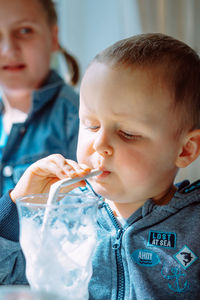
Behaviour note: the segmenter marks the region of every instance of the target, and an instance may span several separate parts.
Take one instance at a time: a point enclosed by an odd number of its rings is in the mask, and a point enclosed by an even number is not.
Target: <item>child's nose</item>
[[[0,47],[1,55],[7,55],[16,51],[17,46],[16,43],[12,37],[8,36],[4,36],[6,37],[1,38],[0,43]]]
[[[99,131],[95,137],[95,140],[93,146],[95,150],[96,151],[103,156],[111,156],[113,153],[113,148],[110,142],[110,140],[107,134],[103,131]]]

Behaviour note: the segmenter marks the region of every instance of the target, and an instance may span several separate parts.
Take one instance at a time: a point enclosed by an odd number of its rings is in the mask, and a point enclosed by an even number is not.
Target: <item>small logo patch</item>
[[[150,231],[149,234],[148,242],[148,246],[164,247],[167,248],[175,248],[176,246],[176,234],[171,232],[166,232],[154,231]]]
[[[185,245],[179,252],[174,255],[175,259],[179,262],[184,269],[186,269],[190,266],[196,261],[198,257],[191,251],[193,250],[191,250]]]
[[[132,259],[139,265],[146,267],[151,267],[157,265],[160,261],[160,260],[157,254],[154,252],[150,250],[144,249],[139,249],[135,251],[131,254]]]
[[[187,291],[190,289],[186,276],[187,275],[183,273],[183,271],[178,268],[173,267],[171,270],[165,270],[165,267],[163,267],[161,271],[161,275],[167,280],[167,284],[170,290],[174,291],[176,293],[182,293]]]

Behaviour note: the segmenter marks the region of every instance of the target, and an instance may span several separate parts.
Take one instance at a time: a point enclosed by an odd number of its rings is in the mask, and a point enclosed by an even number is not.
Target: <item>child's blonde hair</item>
[[[79,79],[79,67],[77,61],[72,55],[67,52],[65,48],[63,48],[59,43],[59,50],[64,57],[66,61],[69,70],[70,80],[69,78],[69,83],[74,86],[75,85],[76,85]],[[57,24],[58,19],[56,9],[53,0],[37,0],[42,6],[47,17],[47,20],[50,26]]]

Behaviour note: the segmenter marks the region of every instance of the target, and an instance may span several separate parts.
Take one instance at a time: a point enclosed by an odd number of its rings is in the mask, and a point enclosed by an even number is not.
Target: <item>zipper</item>
[[[121,252],[121,244],[122,238],[124,231],[119,225],[111,209],[108,204],[104,202],[104,206],[116,230],[116,238],[114,243],[112,246],[113,251],[114,249],[117,267],[117,300],[122,300],[124,299],[125,285],[125,281],[124,270]]]

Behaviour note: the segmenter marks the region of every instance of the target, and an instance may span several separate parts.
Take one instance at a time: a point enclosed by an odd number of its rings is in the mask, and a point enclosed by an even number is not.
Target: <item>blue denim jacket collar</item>
[[[54,95],[56,95],[59,90],[61,85],[63,84],[63,80],[55,71],[51,70],[48,77],[46,82],[43,88],[40,88],[40,89],[33,92],[33,96],[32,97],[33,101],[32,103],[32,107],[29,114],[27,121],[31,118],[34,113],[38,111],[51,100],[54,99]]]
[[[38,90],[33,91],[32,100],[32,107],[29,113],[27,120],[29,120],[35,112],[39,111],[44,105],[54,98],[54,95],[56,95],[64,81],[63,80],[54,70],[51,70],[48,76],[43,88],[41,88]],[[0,114],[2,114],[4,109],[4,105],[1,97],[0,100]]]

